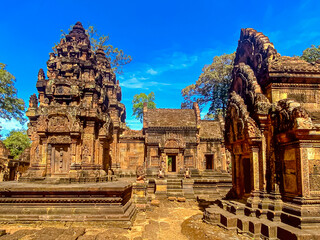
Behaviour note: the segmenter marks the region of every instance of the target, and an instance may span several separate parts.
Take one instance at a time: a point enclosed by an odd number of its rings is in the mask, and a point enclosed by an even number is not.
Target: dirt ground
[[[22,224],[15,224],[1,223],[0,228],[6,231],[7,234],[0,237],[0,240],[57,240],[100,240],[104,239],[135,240],[207,240],[247,239],[233,232],[225,230],[216,226],[212,226],[207,224],[202,221],[202,212],[197,202],[176,202],[162,201],[159,207],[154,207],[144,212],[138,212],[131,229],[124,229],[106,226],[100,223],[72,223],[50,222]]]

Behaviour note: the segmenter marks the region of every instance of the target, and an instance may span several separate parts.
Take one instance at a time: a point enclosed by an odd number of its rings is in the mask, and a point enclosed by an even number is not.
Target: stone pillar
[[[251,165],[251,169],[253,181],[252,180],[253,185],[253,187],[252,185],[254,191],[258,191],[259,189],[259,180],[260,182],[259,175],[259,148],[254,146],[253,148],[252,146],[250,160]]]
[[[73,138],[72,137],[71,150],[71,165],[77,164],[76,163],[76,156],[77,140]]]
[[[252,217],[255,213],[255,209],[258,208],[259,202],[260,204],[259,191],[259,148],[256,146],[252,146],[251,149],[250,163],[251,167],[252,179],[253,189],[251,193],[251,195],[247,200],[248,206],[252,207],[251,208],[251,215]]]
[[[50,144],[48,144],[47,149],[47,168],[46,166],[47,170],[47,176],[51,176],[51,169],[52,153],[52,145]]]
[[[267,169],[266,158],[266,138],[264,134],[264,132],[262,132],[262,139],[261,154],[262,170],[262,177],[261,181],[262,185],[260,188],[265,192],[266,192],[266,185],[267,187],[266,178]]]
[[[95,131],[94,126],[95,128],[95,122],[93,121],[87,121],[86,127],[84,131],[84,135],[83,140],[84,143],[82,158],[85,158],[81,160],[84,161],[85,161],[85,165],[89,166],[93,164],[94,160],[94,137]]]
[[[310,181],[309,176],[310,172],[309,165],[309,157],[310,155],[310,159],[314,159],[314,149],[312,145],[310,144],[300,143],[299,146],[300,151],[299,152],[299,158],[297,164],[297,171],[296,175],[297,179],[297,184],[298,192],[302,194],[300,195],[303,197],[310,197]]]
[[[234,160],[232,164],[232,174],[234,186],[237,194],[239,197],[242,194],[241,189],[241,181],[240,176],[241,178],[240,170],[241,172],[240,165],[240,155],[234,155]]]

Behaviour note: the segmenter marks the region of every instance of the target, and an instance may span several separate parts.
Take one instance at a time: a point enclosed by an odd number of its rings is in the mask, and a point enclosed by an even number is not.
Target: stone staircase
[[[295,227],[289,225],[284,223],[279,219],[270,220],[265,216],[260,216],[260,218],[253,216],[246,215],[245,211],[247,207],[245,204],[237,202],[221,200],[217,205],[212,205],[205,209],[203,218],[204,222],[214,225],[218,225],[219,226],[226,229],[235,231],[239,234],[255,239],[276,240],[276,239],[285,240],[293,239],[300,240],[320,240],[320,231],[317,229],[302,229]]]
[[[168,178],[167,181],[167,196],[170,197],[183,197],[183,194],[182,183],[181,179],[177,178]]]

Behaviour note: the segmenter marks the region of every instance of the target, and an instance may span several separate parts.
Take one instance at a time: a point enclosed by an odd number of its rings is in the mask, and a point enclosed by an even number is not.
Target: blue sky
[[[158,108],[179,108],[182,101],[181,89],[195,82],[200,74],[204,65],[212,63],[213,56],[235,52],[241,28],[250,27],[262,32],[269,37],[280,54],[289,56],[300,55],[305,48],[315,45],[320,45],[320,0],[249,1],[203,1],[176,1],[172,0],[150,1],[123,1],[1,1],[1,7],[0,24],[1,28],[0,47],[0,62],[7,64],[7,69],[17,78],[16,87],[18,91],[18,96],[24,99],[27,106],[29,96],[36,92],[37,73],[40,68],[46,69],[46,62],[54,44],[60,40],[60,30],[68,31],[69,26],[80,20],[84,26],[94,25],[100,34],[109,34],[111,44],[122,49],[133,58],[132,62],[124,68],[124,74],[117,76],[122,87],[123,101],[127,109],[127,124],[134,129],[141,129],[141,124],[132,117],[132,100],[134,95],[143,92],[147,93],[154,91]],[[15,121],[8,121],[0,120],[3,136],[12,129],[22,127]]]

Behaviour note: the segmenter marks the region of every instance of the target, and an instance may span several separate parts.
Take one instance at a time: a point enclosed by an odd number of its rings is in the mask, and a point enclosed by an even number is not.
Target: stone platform
[[[235,231],[239,234],[242,234],[251,238],[258,239],[281,239],[285,240],[290,239],[316,240],[320,240],[320,231],[317,227],[313,229],[303,229],[295,227],[290,224],[283,222],[282,212],[279,218],[270,219],[263,215],[259,217],[246,214],[248,208],[245,204],[235,201],[222,200],[217,202],[217,205],[212,205],[205,209],[203,220],[209,224],[216,225],[229,230]]]
[[[56,184],[13,182],[2,182],[0,185],[0,221],[13,222],[36,221],[70,221],[74,222],[93,221],[105,221],[116,224],[125,225],[131,225],[131,220],[136,211],[135,206],[131,201],[132,189],[132,185],[127,182],[88,183],[82,184]]]

